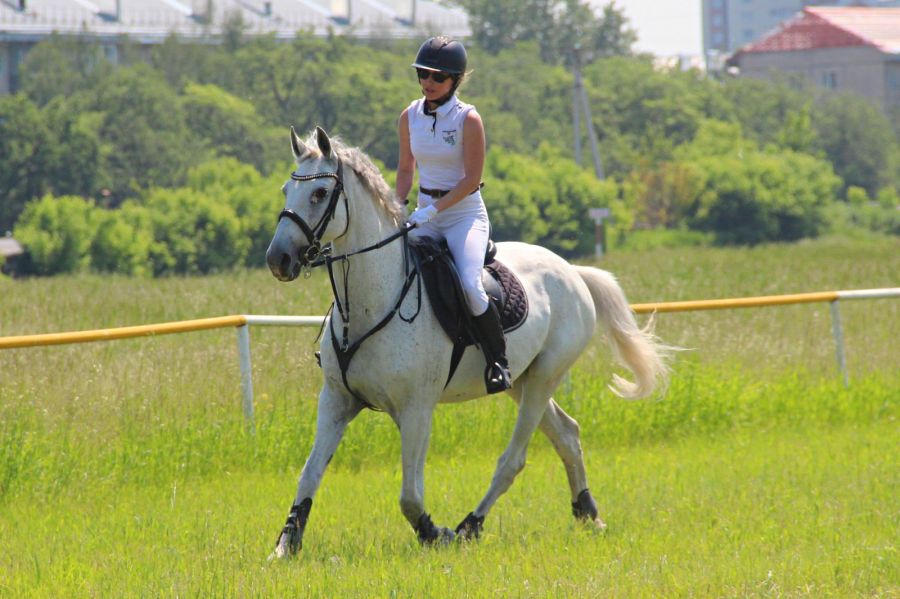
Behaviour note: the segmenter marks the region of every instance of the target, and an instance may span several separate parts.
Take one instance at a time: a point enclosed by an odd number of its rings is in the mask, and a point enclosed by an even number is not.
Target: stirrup
[[[511,379],[511,375],[508,368],[497,362],[487,365],[485,372],[485,382],[487,393],[492,394],[501,392],[510,389],[512,385]]]

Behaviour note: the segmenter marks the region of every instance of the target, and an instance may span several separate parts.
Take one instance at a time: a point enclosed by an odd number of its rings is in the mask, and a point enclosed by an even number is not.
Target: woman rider
[[[488,394],[510,389],[511,380],[506,357],[506,348],[499,312],[489,301],[481,280],[485,253],[489,238],[490,224],[480,190],[485,154],[485,133],[481,118],[472,105],[461,102],[455,93],[466,74],[467,56],[464,46],[458,41],[442,36],[429,39],[420,47],[414,63],[423,96],[410,104],[399,116],[400,153],[396,182],[397,197],[405,200],[412,186],[414,167],[419,167],[418,207],[409,217],[409,222],[416,225],[410,236],[445,239],[455,262],[480,344],[487,360],[485,378]]]

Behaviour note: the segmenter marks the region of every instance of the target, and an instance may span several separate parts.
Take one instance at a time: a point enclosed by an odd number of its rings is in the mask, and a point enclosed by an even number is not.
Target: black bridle
[[[347,204],[347,196],[344,190],[342,161],[338,158],[336,172],[323,172],[306,175],[302,175],[295,173],[290,174],[293,181],[307,181],[324,178],[333,178],[335,182],[325,212],[315,226],[311,227],[298,215],[292,210],[284,207],[279,216],[279,221],[283,218],[287,217],[299,227],[306,237],[308,245],[302,256],[299,256],[301,263],[307,266],[312,265],[318,266],[322,263],[317,261],[323,256],[321,240],[335,213],[339,199],[343,194],[346,218],[345,230],[339,237],[345,235],[349,227],[349,208]]]
[[[293,181],[308,181],[323,178],[334,178],[335,183],[325,212],[315,226],[311,227],[294,211],[286,208],[281,211],[278,221],[286,217],[296,224],[304,234],[309,244],[300,260],[305,267],[310,268],[326,264],[333,292],[334,300],[329,313],[336,308],[343,322],[342,337],[340,343],[333,327],[333,321],[329,320],[329,325],[331,340],[341,371],[343,383],[352,396],[368,407],[373,408],[371,404],[361,397],[348,385],[347,374],[351,360],[364,341],[386,326],[397,314],[405,322],[412,323],[421,311],[421,279],[417,268],[410,264],[409,233],[416,225],[404,225],[401,229],[375,244],[333,257],[328,249],[322,250],[321,240],[335,213],[338,201],[343,195],[346,218],[345,229],[338,238],[346,234],[350,223],[348,197],[344,189],[342,161],[338,158],[336,172],[321,172],[308,175],[290,174]],[[348,281],[350,266],[349,257],[379,249],[402,237],[403,242],[404,268],[406,275],[399,297],[390,311],[372,328],[351,344],[349,340],[350,304]],[[414,282],[418,282],[416,312],[407,318],[399,311]],[[343,303],[339,294],[333,267],[334,262],[341,262],[343,273]]]

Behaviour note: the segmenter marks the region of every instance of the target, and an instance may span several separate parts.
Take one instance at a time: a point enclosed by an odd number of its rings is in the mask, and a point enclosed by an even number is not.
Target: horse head
[[[326,132],[318,126],[315,131],[315,146],[311,147],[301,140],[292,126],[290,132],[292,150],[297,167],[282,188],[285,199],[285,207],[281,212],[276,230],[266,254],[267,263],[274,276],[281,281],[290,281],[296,278],[304,266],[313,265],[321,256],[323,246],[344,234],[349,223],[349,215],[343,177],[343,165]],[[343,210],[338,207],[340,202],[344,205]]]

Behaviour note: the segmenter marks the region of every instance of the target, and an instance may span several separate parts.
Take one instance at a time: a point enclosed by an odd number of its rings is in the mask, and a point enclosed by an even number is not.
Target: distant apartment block
[[[900,7],[894,8],[807,7],[800,13],[757,41],[740,49],[728,60],[728,64],[738,68],[740,75],[758,78],[769,78],[774,71],[799,74],[824,88],[854,92],[868,99],[887,114],[900,116]]]
[[[702,0],[703,36],[704,55],[710,67],[714,69],[730,54],[764,36],[782,22],[788,20],[807,6],[850,6],[887,7],[900,6],[900,0]]]
[[[115,63],[123,39],[146,47],[161,43],[172,33],[187,39],[216,40],[230,23],[241,22],[247,35],[274,34],[278,39],[289,40],[301,29],[325,36],[329,31],[366,38],[420,38],[437,32],[458,36],[467,35],[469,31],[467,16],[461,9],[447,6],[437,0],[0,0],[0,94],[17,91],[19,66],[30,48],[53,33],[88,37],[103,45],[106,56]]]

